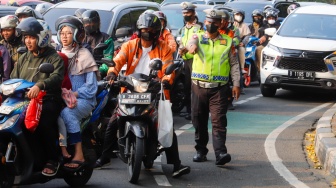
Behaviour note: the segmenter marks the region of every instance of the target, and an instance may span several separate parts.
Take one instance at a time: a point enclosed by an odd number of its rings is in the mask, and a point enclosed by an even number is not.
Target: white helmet
[[[5,16],[1,18],[0,27],[1,29],[10,28],[16,28],[19,23],[19,19],[14,15],[9,15]]]
[[[46,2],[45,3],[41,3],[36,6],[35,9],[37,11],[41,13],[42,14],[48,10],[53,4]]]

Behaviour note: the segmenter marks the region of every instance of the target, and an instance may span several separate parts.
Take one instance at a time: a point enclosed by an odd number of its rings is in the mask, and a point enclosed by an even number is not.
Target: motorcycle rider
[[[196,154],[193,158],[193,162],[203,162],[207,160],[206,156],[208,152],[207,145],[209,139],[208,132],[208,126],[209,112],[211,113],[213,146],[216,158],[216,165],[223,165],[231,161],[231,156],[227,153],[227,149],[225,145],[226,140],[227,124],[226,112],[227,114],[228,95],[232,96],[237,100],[240,95],[240,79],[239,64],[232,40],[229,36],[219,34],[218,29],[221,23],[222,12],[215,9],[205,9],[206,18],[205,22],[206,32],[202,33],[194,34],[188,43],[188,52],[194,55],[194,60],[192,68],[192,120],[195,130]],[[231,75],[233,86],[232,93],[228,94],[229,86],[228,82]]]
[[[20,23],[23,19],[30,17],[34,17],[34,18],[43,20],[43,17],[40,12],[39,12],[35,10],[29,6],[23,6],[19,7],[15,12],[15,14],[18,18]]]
[[[157,16],[160,19],[162,26],[161,34],[159,38],[160,39],[166,42],[173,52],[175,52],[177,47],[177,45],[174,37],[171,33],[167,27],[166,29],[167,23],[167,18],[165,14],[161,11],[155,11],[153,14]]]
[[[264,35],[264,19],[263,12],[259,9],[255,9],[252,13],[252,17],[253,23],[249,25],[249,29],[251,30],[251,35],[256,37],[259,38]]]
[[[245,11],[239,9],[235,9],[234,11],[233,9],[234,21],[235,19],[234,26],[237,27],[239,30],[239,34],[240,42],[237,49],[238,50],[238,54],[240,65],[241,71],[242,73],[246,73],[245,69],[244,71],[245,63],[245,55],[246,51],[245,46],[247,43],[251,32],[246,23],[244,23],[245,13]]]
[[[158,58],[163,61],[162,72],[164,72],[168,65],[172,64],[173,58],[171,48],[163,41],[159,39],[161,28],[161,23],[157,17],[153,14],[146,14],[142,13],[137,22],[138,33],[140,38],[131,40],[123,44],[121,50],[115,58],[113,59],[116,65],[109,68],[108,75],[112,80],[117,76],[124,64],[127,64],[125,75],[128,75],[134,73],[138,73],[149,74],[149,68],[148,63],[151,59]],[[106,129],[103,153],[101,157],[96,162],[95,168],[100,168],[109,163],[110,159],[108,155],[111,151],[112,147],[117,141],[116,134],[118,129],[117,116],[117,112],[115,110]],[[168,164],[173,164],[174,166],[172,177],[176,178],[186,174],[190,173],[190,167],[182,165],[179,156],[177,137],[174,131],[173,138],[173,142],[171,147],[165,149]],[[167,98],[169,98],[169,89],[173,80],[174,75],[168,75],[161,78],[164,86],[164,92]]]
[[[183,58],[184,62],[185,84],[184,82],[185,92],[185,97],[186,107],[187,113],[185,114],[180,114],[185,116],[185,119],[190,120],[191,120],[191,71],[193,60],[193,55],[188,53],[187,47],[187,43],[193,34],[198,33],[203,27],[203,23],[197,21],[196,14],[195,10],[196,6],[190,2],[182,2],[181,4],[183,16],[185,24],[178,32],[178,36],[182,37],[181,38],[181,42],[180,40],[179,45],[178,54]]]
[[[68,106],[63,109],[60,116],[63,120],[67,130],[68,139],[71,145],[75,145],[75,152],[72,160],[68,163],[64,164],[65,167],[69,169],[77,169],[84,165],[85,161],[82,149],[82,143],[80,129],[81,120],[89,116],[96,104],[96,94],[98,86],[97,83],[96,72],[98,68],[94,59],[89,50],[81,46],[81,44],[84,38],[85,34],[84,28],[82,22],[75,16],[66,15],[61,17],[56,21],[56,25],[58,40],[63,45],[61,52],[67,56],[69,60],[68,74],[71,82],[72,88],[70,92],[73,93],[77,101],[75,106]],[[63,148],[62,152],[64,156],[70,156]],[[63,87],[62,90],[66,90]]]
[[[76,10],[74,14],[74,16],[78,17],[83,23],[82,13],[83,14],[86,10],[87,12],[87,9],[81,8],[80,8]]]
[[[100,19],[99,13],[95,10],[88,10],[82,13],[82,18],[86,35],[83,42],[86,43],[88,43],[91,47],[93,49],[100,43],[104,43],[110,37],[109,35],[105,33],[100,31],[101,22]]]
[[[28,52],[21,55],[12,72],[9,78],[19,78],[31,81],[37,83],[32,87],[31,87],[27,94],[29,99],[36,98],[41,90],[45,90],[47,93],[43,99],[42,109],[40,117],[39,124],[36,129],[35,132],[31,133],[27,131],[27,136],[31,138],[33,150],[34,152],[34,147],[42,148],[46,160],[42,160],[41,163],[46,165],[41,167],[43,176],[53,176],[57,173],[60,163],[58,162],[59,150],[56,144],[56,140],[58,139],[57,120],[61,110],[62,99],[61,98],[61,88],[64,72],[64,66],[61,58],[53,47],[50,47],[50,42],[52,35],[50,28],[45,21],[36,19],[31,17],[23,20],[16,28],[22,33]],[[54,67],[54,72],[50,74],[38,73],[38,67],[43,63],[51,63]]]
[[[19,23],[19,19],[14,15],[8,15],[3,17],[2,16],[0,24],[2,40],[1,39],[0,44],[4,45],[7,49],[9,53],[8,55],[10,59],[6,61],[10,62],[10,68],[7,70],[9,71],[8,75],[8,77],[14,66],[21,54],[17,52],[18,48],[24,45],[22,41],[22,36],[18,31],[17,33],[16,28]],[[3,57],[5,63],[5,55],[3,52]]]
[[[280,23],[278,22],[277,21],[279,10],[274,8],[267,8],[265,14],[265,18],[266,20],[264,22],[263,31],[268,28],[274,28],[278,29],[280,27]],[[259,43],[262,45],[259,45],[256,49],[256,65],[259,72],[262,58],[261,57],[262,49],[268,44],[269,38],[269,37],[271,37],[264,33],[262,33],[259,39]]]

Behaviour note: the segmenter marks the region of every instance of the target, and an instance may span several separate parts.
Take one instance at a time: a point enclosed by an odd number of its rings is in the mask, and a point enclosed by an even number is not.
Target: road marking
[[[241,100],[237,102],[233,103],[236,104],[241,104],[254,100],[259,98],[262,97],[262,94],[257,95],[252,97],[246,98],[248,99]]]
[[[299,188],[309,188],[306,184],[302,182],[290,172],[282,162],[276,151],[275,143],[277,138],[280,134],[280,133],[293,124],[299,120],[310,114],[328,106],[332,104],[333,103],[325,103],[323,104],[292,118],[281,125],[271,132],[266,139],[264,146],[265,147],[265,151],[269,160],[273,166],[275,170],[277,170],[280,175],[288,182],[293,186]]]
[[[166,176],[164,175],[154,175],[155,180],[159,186],[172,186],[169,182]]]
[[[186,124],[178,129],[183,130],[187,130],[191,128],[192,126],[193,128],[193,124]]]

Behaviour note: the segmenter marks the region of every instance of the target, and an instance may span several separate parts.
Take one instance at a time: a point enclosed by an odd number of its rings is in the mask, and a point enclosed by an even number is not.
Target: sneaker
[[[246,74],[248,72],[244,69],[241,69],[242,74]]]
[[[99,158],[95,163],[93,168],[96,169],[102,169],[102,168],[111,164],[111,160],[109,159],[107,159]]]
[[[183,175],[191,173],[190,172],[190,168],[191,167],[187,166],[180,165],[179,169],[175,171],[174,171],[172,176],[173,178],[177,178]]]

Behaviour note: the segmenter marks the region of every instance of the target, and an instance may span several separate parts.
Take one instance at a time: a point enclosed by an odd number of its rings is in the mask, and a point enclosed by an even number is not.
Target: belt
[[[196,80],[192,80],[193,83],[198,86],[204,88],[214,88],[219,87],[223,84],[216,82],[207,82]]]

